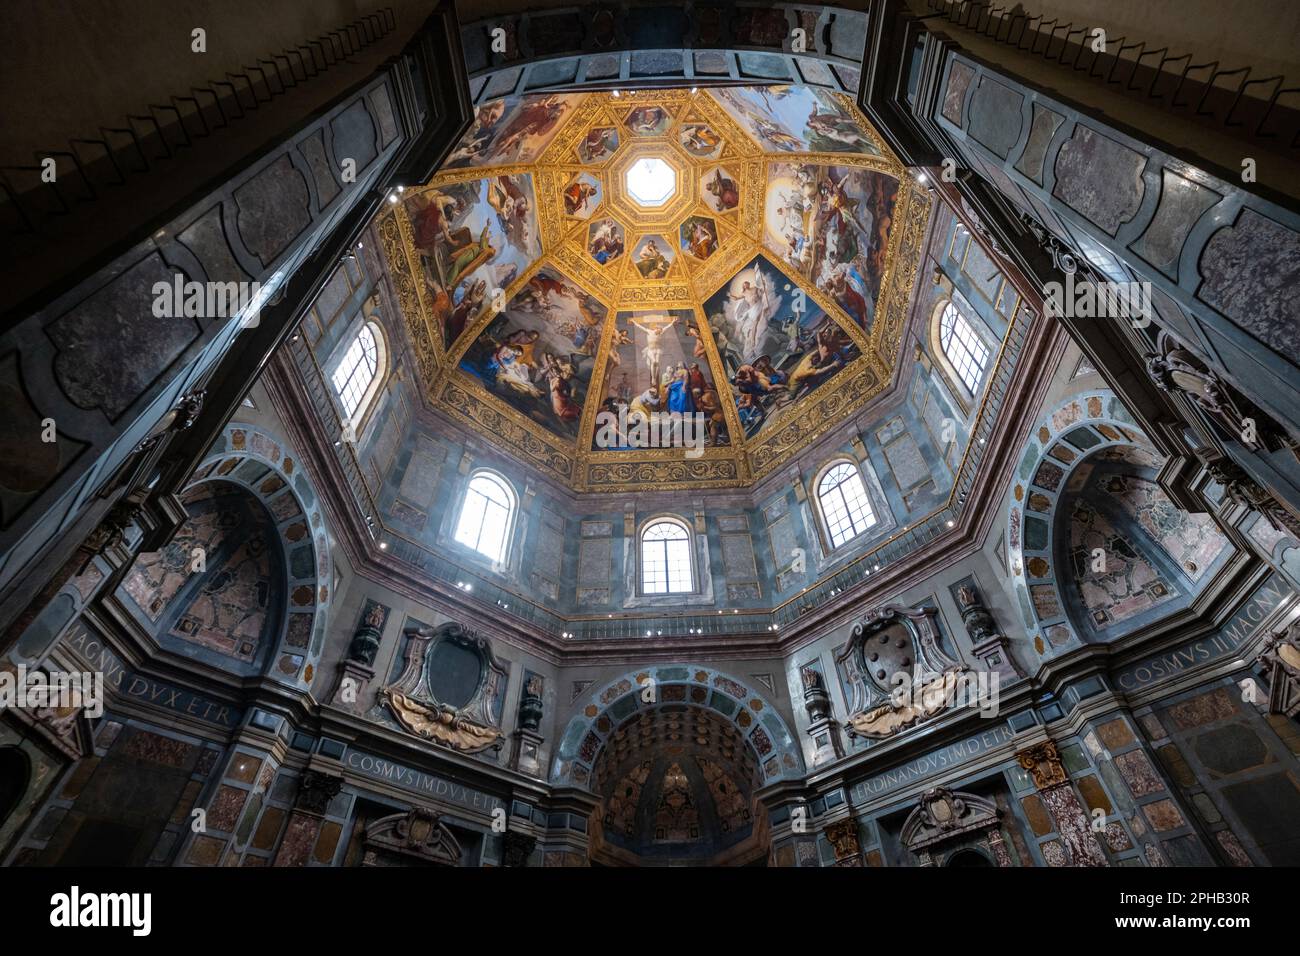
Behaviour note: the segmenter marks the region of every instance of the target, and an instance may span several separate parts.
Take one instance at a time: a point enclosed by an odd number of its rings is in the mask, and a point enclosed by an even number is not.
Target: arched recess
[[[140,553],[124,580],[118,597],[130,597],[137,619],[164,647],[224,669],[244,673],[262,672],[284,618],[287,588],[285,557],[276,523],[267,507],[242,483],[211,477],[189,485],[180,496],[189,517],[161,551]]]
[[[1007,503],[1007,552],[1022,616],[1039,656],[1049,657],[1068,647],[1109,640],[1144,623],[1157,609],[1166,614],[1186,605],[1208,578],[1207,571],[1231,550],[1209,515],[1190,515],[1177,509],[1154,480],[1163,460],[1114,394],[1104,390],[1072,396],[1040,421],[1023,452]],[[1198,542],[1211,536],[1200,564],[1180,570],[1161,538],[1195,537]],[[1087,595],[1111,587],[1125,614],[1109,614]],[[1094,567],[1094,545],[1100,545],[1104,564]],[[1092,487],[1101,478],[1113,483],[1107,488]],[[1097,506],[1102,495],[1114,498],[1114,503]],[[1176,595],[1169,581],[1179,579]]]
[[[764,786],[778,780],[801,778],[805,767],[795,740],[779,713],[759,694],[736,678],[711,668],[695,665],[671,665],[630,672],[595,691],[567,724],[552,762],[551,782],[556,785],[572,785],[591,789],[593,769],[599,756],[620,725],[639,711],[684,704],[710,709],[733,726],[752,751],[761,771]]]
[[[333,588],[332,571],[324,519],[318,495],[294,454],[279,440],[256,427],[232,423],[218,438],[190,479],[183,494],[208,482],[220,481],[243,487],[264,506],[270,517],[284,557],[282,571],[286,606],[279,625],[268,636],[268,648],[259,669],[268,676],[297,688],[309,687],[322,649]]]

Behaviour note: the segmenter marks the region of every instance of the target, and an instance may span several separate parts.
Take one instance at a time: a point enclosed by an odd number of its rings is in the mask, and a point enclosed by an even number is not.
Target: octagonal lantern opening
[[[662,159],[655,157],[643,157],[635,162],[625,173],[625,184],[628,195],[639,204],[646,207],[660,207],[674,196],[677,187],[676,173],[672,166]]]

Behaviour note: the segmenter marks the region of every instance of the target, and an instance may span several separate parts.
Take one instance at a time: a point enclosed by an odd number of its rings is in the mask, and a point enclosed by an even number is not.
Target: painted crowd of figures
[[[460,367],[473,375],[491,392],[528,417],[563,437],[576,438],[607,312],[603,306],[558,272],[544,268],[528,279],[501,314],[492,319],[461,358]]]

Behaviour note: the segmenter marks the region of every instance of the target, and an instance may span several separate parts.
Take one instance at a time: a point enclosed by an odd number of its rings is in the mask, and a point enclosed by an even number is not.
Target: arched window
[[[944,306],[940,322],[940,345],[951,366],[970,393],[974,395],[982,378],[990,356],[990,351],[967,319],[951,300]]]
[[[347,418],[354,419],[358,411],[363,408],[363,401],[375,381],[379,362],[379,349],[373,323],[363,325],[331,377]]]
[[[817,485],[817,498],[833,549],[863,533],[877,523],[859,469],[851,462],[843,461],[832,465],[824,474]]]
[[[469,547],[498,563],[504,562],[507,554],[509,537],[516,509],[516,497],[508,482],[492,472],[481,471],[472,476],[466,491],[455,535],[456,541]]]
[[[690,532],[681,522],[665,519],[652,522],[642,531],[640,546],[642,591],[646,594],[688,593],[694,590],[692,573]]]

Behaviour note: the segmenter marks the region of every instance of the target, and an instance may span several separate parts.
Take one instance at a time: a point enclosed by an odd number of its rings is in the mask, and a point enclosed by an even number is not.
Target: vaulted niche
[[[1062,595],[1067,613],[1080,632],[1111,638],[1187,605],[1211,579],[1221,555],[1232,550],[1209,516],[1190,514],[1179,509],[1162,490],[1155,478],[1157,461],[1142,447],[1121,445],[1108,448],[1088,458],[1072,473],[1057,508],[1054,524],[1054,551],[1058,568],[1064,569]]]
[[[615,729],[595,764],[596,789],[603,804],[593,823],[592,861],[612,865],[676,865],[685,862],[709,865],[748,863],[766,857],[766,829],[755,824],[759,816],[753,795],[762,780],[757,757],[733,724],[702,707],[669,703],[658,708],[637,713]],[[675,696],[673,687],[660,688],[665,697]]]
[[[186,654],[232,670],[250,669],[261,664],[282,627],[286,606],[284,558],[275,521],[261,501],[239,484],[219,480],[202,483],[187,491],[183,498],[189,517],[169,544],[160,551],[140,554],[120,589],[138,610],[137,619],[155,636]]]

